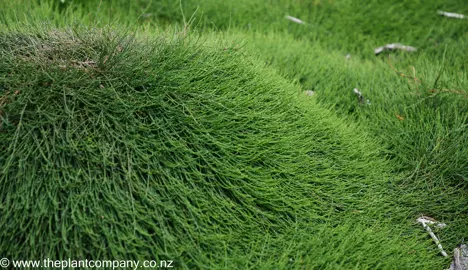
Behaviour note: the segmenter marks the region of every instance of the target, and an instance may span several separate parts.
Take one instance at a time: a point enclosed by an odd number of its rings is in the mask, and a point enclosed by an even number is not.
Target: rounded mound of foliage
[[[381,195],[372,195],[381,182],[383,164],[363,137],[359,139],[350,129],[274,73],[253,63],[234,48],[215,46],[204,46],[187,38],[162,36],[146,40],[104,30],[72,31],[45,30],[34,33],[0,32],[0,255],[13,258],[175,260],[178,266],[193,268],[228,266],[251,267],[328,265],[333,268],[343,264],[374,266],[402,262],[400,255],[408,256],[398,237],[391,240],[387,229],[366,227],[362,217],[351,219],[377,203]]]

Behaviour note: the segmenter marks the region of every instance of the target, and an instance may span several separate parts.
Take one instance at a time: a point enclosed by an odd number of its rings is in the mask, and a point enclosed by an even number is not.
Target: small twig
[[[448,256],[446,252],[444,250],[439,240],[428,225],[429,224],[436,224],[437,227],[442,228],[446,226],[446,224],[437,222],[431,218],[423,216],[422,216],[416,220],[421,224],[426,230],[429,234],[436,244],[441,253],[444,257],[447,257]]]
[[[454,249],[454,257],[449,269],[447,270],[464,270],[468,269],[468,246],[465,244],[461,244],[460,246]]]
[[[387,44],[383,46],[379,47],[374,50],[375,55],[377,55],[387,50],[397,50],[395,49],[411,52],[417,51],[417,48],[411,46],[403,45],[399,43],[393,43],[391,44]]]
[[[353,91],[356,96],[357,94],[358,100],[358,102],[361,104],[365,104],[367,101],[367,105],[370,105],[370,100],[369,102],[368,98],[366,102],[365,99],[361,92],[358,90],[360,89],[354,88]]]
[[[438,14],[443,16],[451,18],[464,19],[466,18],[466,16],[462,14],[456,13],[447,12],[441,11],[437,11]]]
[[[362,94],[359,90],[360,89],[355,88],[354,87],[353,92],[357,95],[359,103],[363,103],[364,98]]]
[[[308,96],[314,96],[315,94],[315,92],[311,90],[307,90],[303,92],[305,93],[304,94]]]
[[[287,15],[286,18],[291,21],[299,24],[305,24],[305,22],[297,18]]]

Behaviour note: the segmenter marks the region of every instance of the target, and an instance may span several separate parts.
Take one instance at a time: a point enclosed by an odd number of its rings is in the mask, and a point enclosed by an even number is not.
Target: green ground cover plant
[[[180,268],[343,269],[446,269],[451,259],[440,256],[436,246],[414,219],[424,214],[449,224],[437,233],[448,253],[467,236],[468,117],[466,59],[467,21],[446,20],[433,14],[439,9],[451,9],[467,13],[464,3],[424,4],[412,1],[365,2],[353,1],[165,1],[21,1],[0,3],[0,170],[0,256],[23,258],[174,259]],[[417,52],[373,55],[373,48],[395,41],[419,47]],[[371,104],[359,104],[352,88],[359,88]],[[285,20],[287,14],[308,22],[301,25]],[[314,96],[303,94],[312,89]]]

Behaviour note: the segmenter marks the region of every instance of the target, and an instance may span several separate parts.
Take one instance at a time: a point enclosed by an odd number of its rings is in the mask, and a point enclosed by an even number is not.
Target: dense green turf
[[[92,2],[4,2],[0,11],[0,88],[2,100],[0,142],[0,199],[0,256],[22,258],[177,259],[177,265],[192,268],[347,268],[440,269],[448,266],[424,231],[413,222],[418,215],[426,214],[448,223],[449,227],[437,233],[448,252],[467,236],[468,120],[466,58],[466,21],[449,20],[435,15],[437,8],[466,12],[464,4],[454,1],[439,5],[406,1],[379,3],[373,1],[360,8],[356,1],[223,1],[181,1],[185,19],[177,1]],[[417,53],[373,56],[373,48],[391,42],[407,43],[421,49]],[[372,104],[360,106],[351,90],[357,86]],[[309,23],[303,26],[286,20],[285,15],[296,16]],[[115,27],[123,25],[138,30],[135,37]],[[101,30],[81,29],[81,24],[105,27]],[[302,93],[311,88],[316,94],[310,98]],[[191,21],[191,28],[182,27],[184,21]],[[72,25],[75,31],[61,30]]]
[[[4,119],[1,136],[2,197],[2,254],[18,258],[54,257],[63,258],[75,256],[97,258],[128,257],[141,260],[156,255],[167,259],[176,258],[184,266],[255,265],[287,266],[291,259],[304,261],[294,265],[361,264],[364,268],[379,265],[413,266],[417,261],[402,258],[416,243],[409,238],[406,246],[402,246],[399,225],[381,221],[386,215],[402,217],[389,208],[390,198],[382,197],[388,180],[384,162],[378,155],[372,142],[355,135],[355,131],[302,95],[294,95],[298,90],[271,72],[251,63],[232,50],[199,48],[187,40],[160,40],[135,43],[109,33],[67,33],[51,30],[39,34],[5,33],[1,35],[3,87],[9,99],[3,109]],[[361,258],[378,244],[382,249],[370,259]],[[313,234],[322,231],[332,246],[318,248],[324,239]],[[316,249],[334,256],[317,260]],[[348,255],[345,251],[353,231],[356,235]],[[22,89],[15,97],[14,89]]]

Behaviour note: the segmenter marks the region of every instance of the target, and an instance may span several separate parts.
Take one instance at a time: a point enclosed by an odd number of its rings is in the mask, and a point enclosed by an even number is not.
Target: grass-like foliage
[[[0,65],[2,98],[0,140],[0,255],[13,258],[175,259],[180,267],[293,267],[297,268],[319,266],[330,268],[358,265],[362,268],[388,267],[395,268],[434,264],[412,233],[400,225],[406,224],[405,210],[393,204],[383,187],[388,185],[386,162],[381,158],[373,141],[316,104],[313,99],[298,94],[298,89],[272,71],[255,64],[234,50],[217,46],[204,47],[189,38],[161,36],[153,39],[136,38],[109,30],[74,31],[36,29],[22,32],[1,32],[0,37]]]
[[[467,238],[468,134],[468,93],[466,21],[438,16],[437,9],[468,14],[467,6],[458,1],[354,1],[150,0],[118,1],[68,0],[0,1],[0,258],[21,259],[44,259],[175,260],[177,267],[191,269],[352,269],[446,269],[451,259],[440,256],[436,246],[415,219],[423,214],[448,224],[436,233],[447,253]],[[373,49],[394,41],[419,48],[416,52],[385,52],[375,57]],[[352,90],[358,87],[366,99],[359,103]],[[286,19],[286,14],[303,20],[302,24]]]

